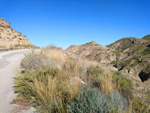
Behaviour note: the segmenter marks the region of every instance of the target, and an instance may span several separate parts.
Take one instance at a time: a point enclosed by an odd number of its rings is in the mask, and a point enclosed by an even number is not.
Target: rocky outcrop
[[[13,49],[17,48],[15,49],[20,48],[25,48],[31,46],[31,45],[30,41],[26,38],[27,37],[23,35],[19,32],[18,32],[11,28],[10,23],[6,21],[2,18],[0,20],[0,49],[8,49],[15,48]]]
[[[144,44],[148,43],[148,41],[140,39],[135,38],[133,37],[129,37],[128,39],[131,43],[136,44]]]
[[[0,18],[0,25],[1,27],[10,28],[10,23],[6,21],[2,18]]]
[[[145,67],[139,74],[139,76],[142,82],[147,81],[150,77],[150,63],[148,63]]]

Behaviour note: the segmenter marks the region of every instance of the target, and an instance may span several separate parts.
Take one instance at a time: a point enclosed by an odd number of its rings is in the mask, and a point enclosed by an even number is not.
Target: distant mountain
[[[26,38],[27,37],[23,35],[19,32],[18,32],[11,28],[10,24],[7,20],[6,22],[3,18],[0,18],[0,49],[13,49],[26,48],[33,47],[35,46],[31,45],[30,41]]]
[[[141,39],[133,37],[123,38],[105,47],[102,46],[93,41],[82,45],[77,46],[75,45],[70,46],[66,51],[72,54],[76,55],[80,57],[90,59],[88,60],[93,60],[97,61],[101,63],[109,64],[113,64],[118,70],[123,72],[124,73],[128,73],[132,74],[139,75],[142,81],[146,81],[149,77],[150,79],[150,69],[147,68],[150,67],[150,35],[147,35],[142,38]]]

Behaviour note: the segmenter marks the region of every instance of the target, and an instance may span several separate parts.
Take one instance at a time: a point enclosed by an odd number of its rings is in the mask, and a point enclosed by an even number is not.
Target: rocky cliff
[[[26,38],[27,37],[21,34],[21,33],[16,31],[13,29],[11,27],[9,22],[4,20],[3,18],[0,18],[0,49],[9,49],[13,48],[14,49],[22,48],[26,48],[30,46],[31,46],[31,45],[30,41]]]

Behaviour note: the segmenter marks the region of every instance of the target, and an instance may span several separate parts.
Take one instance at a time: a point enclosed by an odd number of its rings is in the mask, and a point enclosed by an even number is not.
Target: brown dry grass
[[[66,111],[68,104],[69,103],[77,96],[80,88],[80,82],[79,80],[75,80],[74,78],[78,78],[80,77],[81,69],[81,64],[77,61],[64,55],[60,50],[50,49],[46,49],[48,50],[39,50],[34,52],[34,54],[38,55],[42,55],[46,57],[44,58],[50,59],[53,61],[54,61],[59,64],[60,67],[59,70],[62,70],[60,74],[54,77],[52,76],[48,76],[47,80],[41,80],[36,78],[31,80],[34,82],[29,84],[33,93],[36,94],[37,97],[39,101],[38,104],[39,104],[45,107],[45,111],[43,112],[52,112],[50,111],[54,109],[52,108],[51,110],[50,106],[53,102],[58,111],[56,112],[66,112]],[[34,98],[33,99],[34,101]],[[36,100],[37,102],[37,99]]]
[[[101,84],[101,90],[106,93],[110,94],[114,89],[114,85],[112,81],[112,76],[109,76],[112,74],[106,73],[105,74],[98,76],[98,78]]]

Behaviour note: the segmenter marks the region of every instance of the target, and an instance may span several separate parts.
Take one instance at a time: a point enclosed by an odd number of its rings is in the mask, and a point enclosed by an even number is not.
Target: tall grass
[[[87,79],[89,79],[90,80],[92,85],[94,85],[94,87],[98,87],[99,88],[104,92],[110,94],[114,89],[114,84],[112,82],[112,77],[110,73],[111,72],[106,72],[105,70],[101,70],[103,69],[97,66],[96,67],[90,66],[92,67],[88,67],[87,72]]]
[[[25,68],[25,73],[17,77],[15,85],[15,91],[19,93],[19,95],[24,97],[24,99],[28,99],[29,100],[37,106],[41,106],[43,111],[48,113],[51,112],[58,112],[62,113],[67,111],[67,107],[70,102],[77,96],[80,88],[80,81],[74,78],[79,78],[81,71],[81,66],[79,62],[66,56],[58,50],[51,49],[49,50],[43,50],[30,53],[23,59],[22,63],[22,67]],[[52,65],[53,62],[57,63],[54,65],[58,65],[60,66],[56,66]],[[39,61],[43,61],[41,62],[39,64]]]

